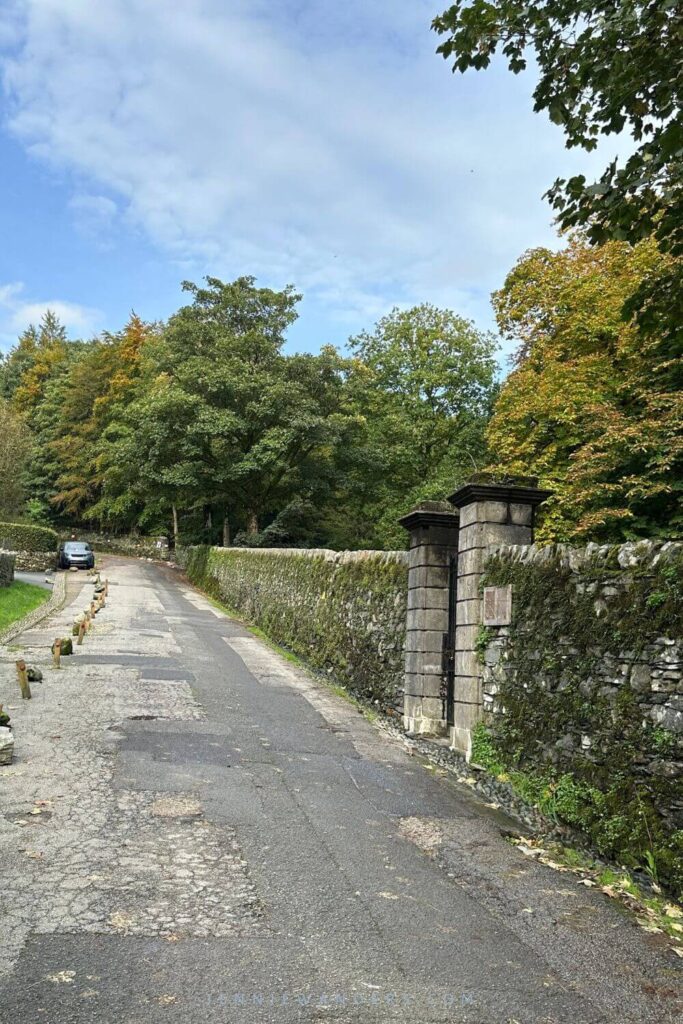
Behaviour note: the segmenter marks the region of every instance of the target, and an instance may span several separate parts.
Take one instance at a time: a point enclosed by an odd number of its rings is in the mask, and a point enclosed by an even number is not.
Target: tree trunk
[[[249,512],[247,519],[247,534],[257,534],[259,531],[259,526],[257,514],[254,512]]]
[[[179,543],[179,531],[178,514],[176,505],[173,502],[172,506],[173,532],[174,548],[177,548]]]
[[[213,527],[211,506],[205,506],[205,525],[207,536],[207,541],[210,546],[212,542],[212,531]]]
[[[229,547],[231,543],[230,530],[229,519],[227,515],[225,515],[223,521],[223,547]]]

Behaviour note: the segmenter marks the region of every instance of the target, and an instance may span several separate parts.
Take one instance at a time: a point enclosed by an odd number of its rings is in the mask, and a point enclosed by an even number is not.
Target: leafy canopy
[[[644,339],[633,322],[625,322],[621,313],[625,299],[646,277],[660,271],[664,259],[651,239],[634,247],[616,241],[594,249],[576,234],[566,249],[556,252],[538,248],[523,255],[493,299],[501,332],[518,342],[517,365],[503,385],[487,434],[495,471],[535,475],[554,492],[544,512],[539,538],[549,540],[596,539],[616,542],[642,536],[683,536],[683,366],[655,339]]]
[[[495,339],[453,312],[424,304],[405,310],[395,309],[377,323],[372,332],[363,332],[348,343],[354,357],[347,370],[347,397],[361,420],[354,445],[341,455],[339,499],[329,523],[338,546],[402,546],[406,538],[396,520],[422,499],[443,498],[465,476],[484,464],[484,429],[495,391]]]
[[[525,69],[533,53],[540,75],[534,94],[534,110],[547,112],[551,120],[562,127],[568,147],[596,148],[600,136],[629,131],[637,147],[624,161],[611,160],[598,181],[589,184],[583,174],[556,181],[548,193],[562,229],[585,225],[590,242],[600,244],[613,239],[635,243],[654,234],[661,252],[683,259],[683,6],[679,0],[503,0],[458,0],[432,22],[436,32],[446,37],[437,52],[454,61],[454,70],[486,68],[499,49],[515,74]],[[683,318],[683,271],[679,262],[665,267],[660,277],[644,281],[626,311],[641,310],[644,324],[653,329],[665,317],[670,332],[676,334]],[[659,310],[659,317],[651,311],[652,304]]]

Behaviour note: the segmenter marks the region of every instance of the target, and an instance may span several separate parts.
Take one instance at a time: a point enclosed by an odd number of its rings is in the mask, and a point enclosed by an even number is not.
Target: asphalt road
[[[3,771],[4,805],[0,829],[0,905],[5,921],[0,936],[0,1021],[105,1024],[294,1021],[508,1024],[590,1024],[679,1020],[681,966],[660,936],[646,934],[607,898],[525,857],[504,838],[510,823],[448,778],[440,777],[304,672],[276,654],[166,570],[146,563],[110,558],[105,569],[111,581],[109,600],[92,633],[59,672],[50,669],[44,647],[90,597],[84,579],[70,575],[68,608],[22,637],[27,661],[42,665],[45,678],[31,702],[12,702],[17,749],[15,765]],[[9,696],[13,653],[0,650],[0,700]]]
[[[54,577],[54,572],[39,572],[16,570],[14,579],[27,583],[41,587],[48,590],[52,589]]]

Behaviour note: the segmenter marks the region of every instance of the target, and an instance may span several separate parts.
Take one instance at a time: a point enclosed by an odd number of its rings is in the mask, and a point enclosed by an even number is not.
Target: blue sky
[[[7,348],[20,329],[51,305],[76,337],[121,327],[132,308],[145,319],[164,319],[182,302],[181,279],[248,274],[273,287],[292,282],[305,296],[288,347],[315,351],[324,343],[339,344],[395,307],[429,300],[472,318],[482,327],[493,326],[489,297],[524,249],[557,241],[543,193],[557,175],[600,167],[596,157],[564,150],[562,132],[531,110],[532,72],[514,78],[502,65],[480,74],[454,75],[435,51],[438,40],[429,27],[440,0],[183,0],[179,5],[157,0],[3,0],[0,25],[3,101],[0,125],[0,347]]]

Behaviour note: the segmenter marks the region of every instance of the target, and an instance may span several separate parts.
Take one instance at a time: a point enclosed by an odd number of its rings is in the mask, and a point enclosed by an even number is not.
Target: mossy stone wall
[[[512,585],[512,621],[510,626],[482,629],[478,646],[482,656],[486,736],[480,736],[473,755],[504,772],[512,772],[553,816],[583,830],[601,853],[646,870],[680,891],[683,884],[683,544],[642,542],[617,547],[592,545],[579,549],[566,546],[500,548],[487,562],[483,583],[487,586]]]
[[[12,583],[14,578],[15,558],[14,554],[9,552],[0,551],[0,587],[8,586]]]
[[[271,639],[293,651],[313,667],[328,674],[365,700],[377,701],[382,707],[402,711],[408,560],[407,552],[336,552],[325,550],[277,549],[233,549],[194,547],[179,552],[179,562],[185,567],[190,580],[264,630]]]

